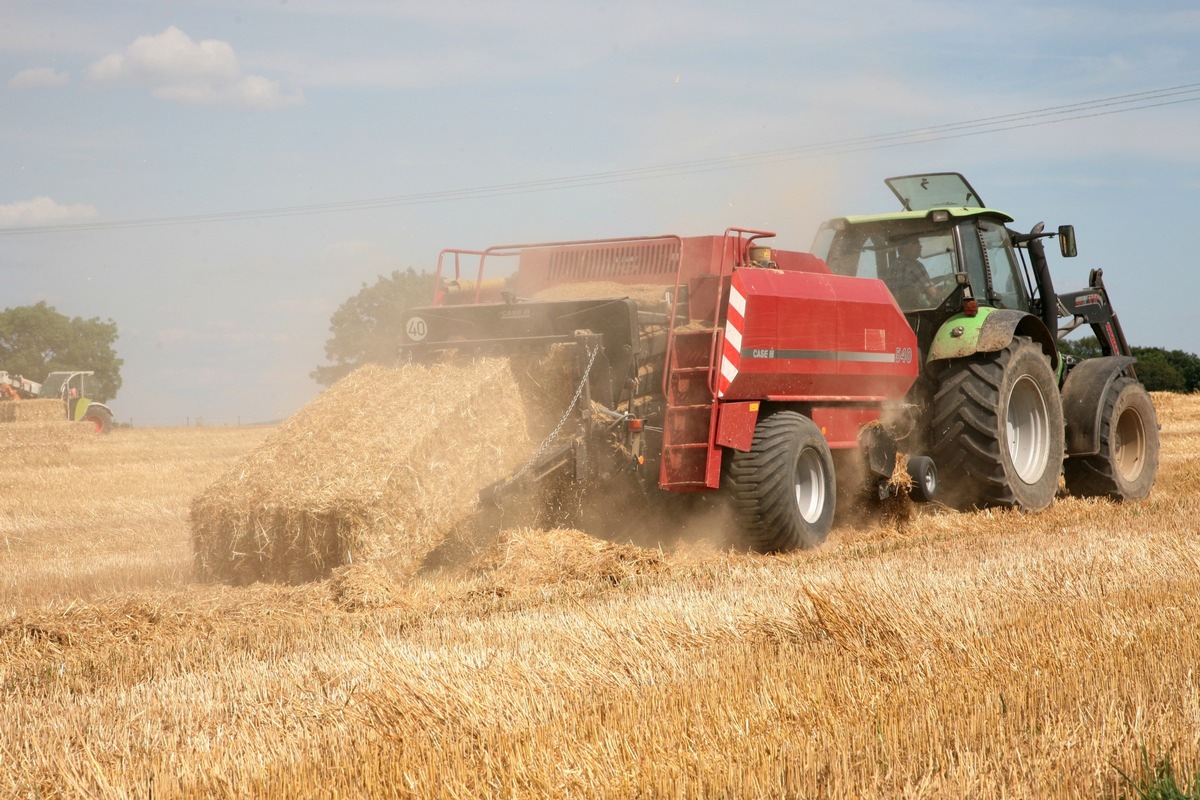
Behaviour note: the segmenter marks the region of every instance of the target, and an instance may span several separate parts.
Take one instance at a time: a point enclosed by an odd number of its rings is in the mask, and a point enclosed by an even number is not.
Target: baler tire
[[[757,421],[750,451],[733,451],[726,470],[726,493],[737,525],[741,543],[751,550],[764,553],[813,548],[823,542],[832,526],[836,502],[836,484],[832,453],[821,431],[811,419],[793,411],[778,411]]]
[[[1106,391],[1101,412],[1099,438],[1100,452],[1093,456],[1068,458],[1064,464],[1064,473],[1067,489],[1072,495],[1084,497],[1107,497],[1118,501],[1139,500],[1148,496],[1155,481],[1159,459],[1160,440],[1155,411],[1149,394],[1141,383],[1127,375],[1116,379]]]
[[[1019,336],[998,352],[980,353],[951,362],[942,373],[934,397],[934,415],[931,427],[933,456],[942,482],[941,495],[947,504],[965,510],[975,507],[1018,507],[1029,512],[1048,508],[1055,496],[1064,458],[1064,431],[1062,402],[1054,372],[1040,346],[1027,337]]]
[[[938,474],[934,460],[926,456],[914,456],[909,458],[906,469],[912,484],[909,496],[916,502],[925,503],[931,502],[936,498],[938,490]]]

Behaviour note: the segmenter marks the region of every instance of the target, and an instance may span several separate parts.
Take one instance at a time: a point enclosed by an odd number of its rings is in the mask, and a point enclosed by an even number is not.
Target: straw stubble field
[[[103,438],[75,437],[49,449],[20,443],[0,465],[0,795],[19,797],[575,796],[1098,797],[1118,795],[1146,753],[1194,766],[1200,757],[1200,591],[1200,397],[1156,396],[1165,445],[1158,486],[1149,500],[1128,506],[1066,498],[1041,515],[922,511],[905,523],[881,519],[838,529],[818,551],[768,557],[731,553],[701,536],[646,548],[600,541],[571,530],[508,529],[456,569],[422,572],[381,559],[339,568],[328,578],[294,585],[198,583],[189,538],[193,498],[229,482],[290,435],[283,429],[233,428],[120,431]]]

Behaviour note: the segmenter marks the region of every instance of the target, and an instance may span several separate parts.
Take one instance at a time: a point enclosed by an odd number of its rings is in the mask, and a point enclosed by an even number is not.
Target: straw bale
[[[473,508],[478,488],[513,471],[533,450],[523,422],[520,398],[507,359],[484,359],[468,364],[409,365],[396,369],[368,365],[348,375],[287,420],[261,446],[194,500],[191,512],[193,550],[199,577],[245,583],[257,579],[300,581],[322,576],[342,563],[387,559],[397,571],[414,569],[424,555]]]
[[[67,420],[62,399],[44,398],[35,399],[0,402],[0,423],[39,422],[45,422],[59,420]]]
[[[26,466],[56,466],[69,461],[73,445],[94,437],[91,427],[70,422],[63,417],[51,420],[10,422],[0,426],[0,449],[8,463]]]
[[[583,282],[558,284],[535,293],[534,298],[540,300],[561,300],[598,299],[612,297],[627,297],[634,300],[639,310],[662,313],[669,311],[669,307],[664,298],[667,292],[673,290],[673,285],[655,284],[628,284],[613,282]]]

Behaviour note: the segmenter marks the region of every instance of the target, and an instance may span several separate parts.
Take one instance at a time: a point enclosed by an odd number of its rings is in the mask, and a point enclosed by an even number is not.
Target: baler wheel
[[[1014,506],[1031,511],[1043,510],[1053,502],[1062,468],[1064,448],[1064,429],[1062,404],[1055,376],[1040,346],[1027,337],[1018,336],[1002,351],[976,354],[950,363],[941,376],[934,400],[933,455],[942,479],[942,495],[948,504],[960,508],[999,506]]]
[[[1159,433],[1153,404],[1144,386],[1131,377],[1118,377],[1105,393],[1100,421],[1100,452],[1093,456],[1068,458],[1063,467],[1067,489],[1075,496],[1107,497],[1120,501],[1141,499],[1148,496],[1155,480],[1159,458]]]
[[[912,483],[910,495],[915,501],[923,503],[932,502],[937,495],[938,487],[938,476],[935,462],[927,456],[913,456],[908,459],[907,471]]]
[[[822,432],[811,419],[793,411],[780,411],[758,420],[750,451],[733,451],[726,474],[726,489],[743,544],[752,550],[763,553],[814,547],[823,542],[832,526],[835,506],[836,484],[832,455]]]

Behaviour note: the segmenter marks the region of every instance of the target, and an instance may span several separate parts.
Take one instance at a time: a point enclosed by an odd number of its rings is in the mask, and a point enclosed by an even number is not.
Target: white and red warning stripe
[[[740,367],[742,336],[746,303],[738,273],[734,272],[731,281],[727,321],[724,333],[717,397],[722,397],[737,375]]]

